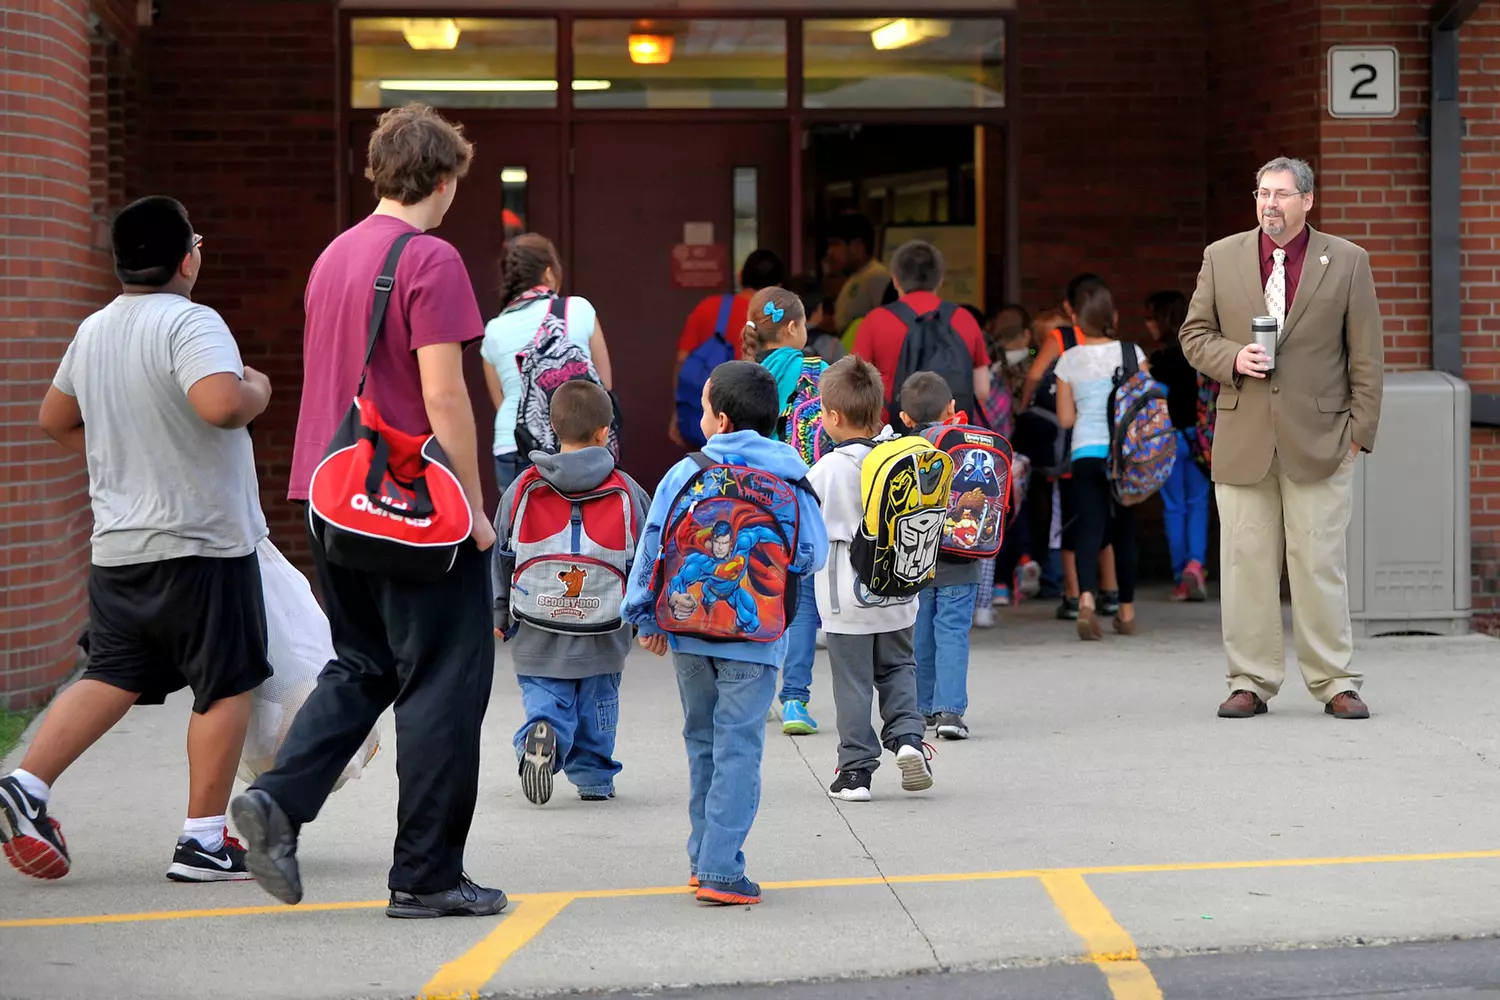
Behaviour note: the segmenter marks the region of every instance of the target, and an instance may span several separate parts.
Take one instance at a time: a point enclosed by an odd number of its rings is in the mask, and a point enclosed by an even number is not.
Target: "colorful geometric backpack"
[[[819,377],[826,366],[821,357],[804,357],[802,370],[781,415],[781,439],[796,449],[805,463],[811,466],[834,448],[834,443],[824,430],[819,389]]]
[[[922,436],[951,457],[955,469],[940,548],[941,555],[949,561],[968,561],[993,557],[1001,549],[1010,506],[1012,465],[1014,454],[1008,441],[1000,434],[982,427],[961,425],[935,425],[921,430]]]
[[[686,481],[669,507],[660,554],[652,574],[656,622],[666,632],[713,641],[775,642],[784,633],[795,612],[800,576],[787,571],[798,546],[800,520],[796,489],[817,495],[804,478],[793,484],[760,469],[715,462],[701,453],[691,454],[700,470]]]
[[[1166,393],[1162,386],[1139,368],[1135,344],[1122,342],[1122,367],[1116,371],[1108,409],[1110,441],[1107,471],[1115,500],[1123,506],[1138,504],[1159,490],[1169,478],[1176,459],[1176,436],[1168,409]]]
[[[850,561],[860,583],[875,597],[895,598],[912,597],[934,580],[947,515],[954,460],[920,435],[908,435],[878,442],[867,439],[852,439],[841,444],[863,443],[875,446],[861,462],[861,492],[864,516],[850,546]]]
[[[1205,474],[1211,474],[1212,448],[1216,424],[1216,404],[1220,389],[1219,383],[1200,372],[1197,376],[1198,391],[1196,420],[1193,434],[1189,435],[1191,455]]]

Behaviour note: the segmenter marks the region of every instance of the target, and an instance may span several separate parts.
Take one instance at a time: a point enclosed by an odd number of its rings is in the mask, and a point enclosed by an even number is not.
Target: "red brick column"
[[[74,667],[74,644],[84,622],[90,517],[84,464],[43,436],[36,426],[37,407],[78,322],[97,306],[107,288],[90,199],[90,35],[87,0],[10,0],[0,18],[0,133],[6,151],[0,155],[0,193],[7,208],[0,215],[0,243],[7,260],[0,277],[0,595],[0,704],[23,708],[43,701]]]

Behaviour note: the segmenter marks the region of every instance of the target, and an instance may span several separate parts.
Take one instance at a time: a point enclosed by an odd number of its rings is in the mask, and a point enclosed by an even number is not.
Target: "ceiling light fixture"
[[[661,65],[671,63],[674,46],[674,37],[669,34],[634,33],[628,36],[628,48],[631,62],[641,65]]]
[[[552,92],[558,89],[557,80],[457,79],[387,79],[379,81],[380,90],[391,91],[466,92],[522,93],[527,92]],[[611,89],[612,81],[579,79],[572,82],[573,91],[601,91]]]
[[[460,36],[460,30],[455,20],[450,18],[408,18],[402,20],[402,34],[407,43],[413,50],[451,50],[455,48]]]
[[[924,42],[931,39],[948,37],[951,31],[951,22],[939,20],[916,19],[904,18],[893,21],[873,30],[870,37],[873,47],[878,50],[892,50]]]

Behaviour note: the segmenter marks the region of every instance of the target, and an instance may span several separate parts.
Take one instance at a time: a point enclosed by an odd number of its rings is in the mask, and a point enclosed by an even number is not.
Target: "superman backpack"
[[[656,623],[667,633],[713,641],[774,642],[782,636],[795,613],[799,576],[788,569],[797,552],[800,524],[797,488],[817,496],[805,478],[791,483],[763,470],[733,464],[717,463],[701,453],[690,455],[700,468],[682,486],[668,508],[660,553],[652,572]]]
[[[1001,548],[1010,508],[1012,466],[1014,455],[1010,444],[1002,435],[982,427],[963,425],[935,425],[921,430],[921,436],[951,457],[954,470],[940,548],[940,555],[948,561],[970,561],[994,557]]]
[[[1116,372],[1107,410],[1110,438],[1107,472],[1115,500],[1124,507],[1139,504],[1162,488],[1170,476],[1176,459],[1176,433],[1169,414],[1166,393],[1162,386],[1139,368],[1136,345],[1122,342],[1122,365]]]
[[[559,491],[531,466],[517,480],[509,545],[503,554],[514,559],[510,598],[511,619],[546,631],[565,634],[596,634],[612,632],[622,627],[621,608],[626,588],[628,567],[640,533],[628,482],[617,469],[595,489],[576,494]]]
[[[821,357],[804,357],[802,369],[780,417],[778,436],[795,449],[809,468],[834,447],[834,443],[824,429],[819,387],[820,376],[825,366]]]

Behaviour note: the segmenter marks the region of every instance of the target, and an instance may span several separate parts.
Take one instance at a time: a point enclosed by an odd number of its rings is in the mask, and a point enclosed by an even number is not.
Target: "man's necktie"
[[[1273,269],[1265,287],[1265,300],[1269,314],[1276,318],[1279,328],[1284,327],[1287,307],[1286,294],[1286,276],[1285,263],[1287,254],[1284,249],[1278,248],[1273,251]]]

